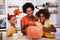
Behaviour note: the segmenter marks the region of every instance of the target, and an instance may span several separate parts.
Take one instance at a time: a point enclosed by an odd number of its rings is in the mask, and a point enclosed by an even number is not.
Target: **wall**
[[[57,20],[57,26],[60,27],[60,0],[57,0],[57,2],[59,6],[57,9],[58,11],[57,18],[56,16]]]
[[[22,5],[27,2],[28,2],[28,1],[33,3],[35,5],[41,4],[47,2],[57,2],[59,4],[60,3],[59,0],[55,1],[57,0],[37,0],[39,1],[35,0],[21,0],[23,1],[19,0],[12,0],[14,1],[10,0],[5,1],[8,3],[5,5],[9,6],[14,5],[19,6],[19,8],[22,12]],[[59,13],[59,14],[51,14],[51,15],[50,19],[57,28],[58,23],[59,25],[60,23],[60,17],[59,19],[60,15],[60,11],[59,12],[60,8],[60,4],[58,8],[59,9],[57,9]],[[20,22],[19,22],[22,17],[25,16],[25,14],[21,13],[23,14],[20,14],[17,20],[18,20],[17,28],[18,27],[20,27]],[[13,15],[13,9],[14,11],[13,7],[12,9],[7,8],[7,13],[12,13]],[[7,27],[9,26],[8,20],[7,23],[8,24]],[[23,15],[24,16],[22,16],[22,15]]]

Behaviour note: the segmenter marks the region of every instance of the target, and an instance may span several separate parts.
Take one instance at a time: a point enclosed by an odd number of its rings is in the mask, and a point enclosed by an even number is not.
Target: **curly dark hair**
[[[45,17],[47,19],[49,19],[50,15],[50,12],[46,9],[42,9],[40,10],[36,13],[36,17],[38,17],[39,19],[41,12]]]
[[[25,3],[23,6],[23,8],[22,8],[24,13],[26,13],[26,9],[30,7],[34,12],[34,8],[33,4],[28,2],[29,3]]]

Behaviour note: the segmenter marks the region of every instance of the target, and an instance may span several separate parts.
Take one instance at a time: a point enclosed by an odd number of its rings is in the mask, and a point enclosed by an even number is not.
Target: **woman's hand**
[[[33,22],[31,22],[30,21],[29,26],[35,26],[37,25]]]

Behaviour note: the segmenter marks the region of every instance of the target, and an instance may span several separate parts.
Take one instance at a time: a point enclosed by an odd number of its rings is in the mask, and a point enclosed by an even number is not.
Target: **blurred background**
[[[50,19],[55,26],[55,27],[60,27],[60,1],[59,0],[14,0],[13,1],[11,0],[10,1],[8,0],[6,1],[6,13],[14,14],[14,11],[15,9],[19,9],[22,12],[22,6],[23,6],[23,4],[25,4],[26,2],[31,2],[35,6],[35,10],[33,15],[35,15],[35,14],[39,9],[42,9],[42,8],[48,8],[48,9],[51,13],[50,15],[51,15]],[[21,13],[21,14],[17,16],[18,19],[17,20],[19,20],[18,23],[17,27],[20,27],[20,25],[19,22],[22,17],[25,16],[26,14]],[[36,6],[38,7],[36,8]],[[22,15],[24,15],[22,16]],[[8,25],[7,26],[8,27]],[[38,8],[38,9],[37,9]],[[19,26],[18,25],[19,25]]]

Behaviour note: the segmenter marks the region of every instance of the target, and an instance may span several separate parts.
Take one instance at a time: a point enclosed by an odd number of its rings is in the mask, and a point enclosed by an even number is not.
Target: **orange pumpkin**
[[[20,13],[19,9],[15,9],[14,11],[14,15],[19,15]]]
[[[28,26],[27,29],[27,37],[36,39],[37,38],[41,38],[43,33],[44,32],[40,32],[43,31],[39,28],[41,27],[34,26]]]

